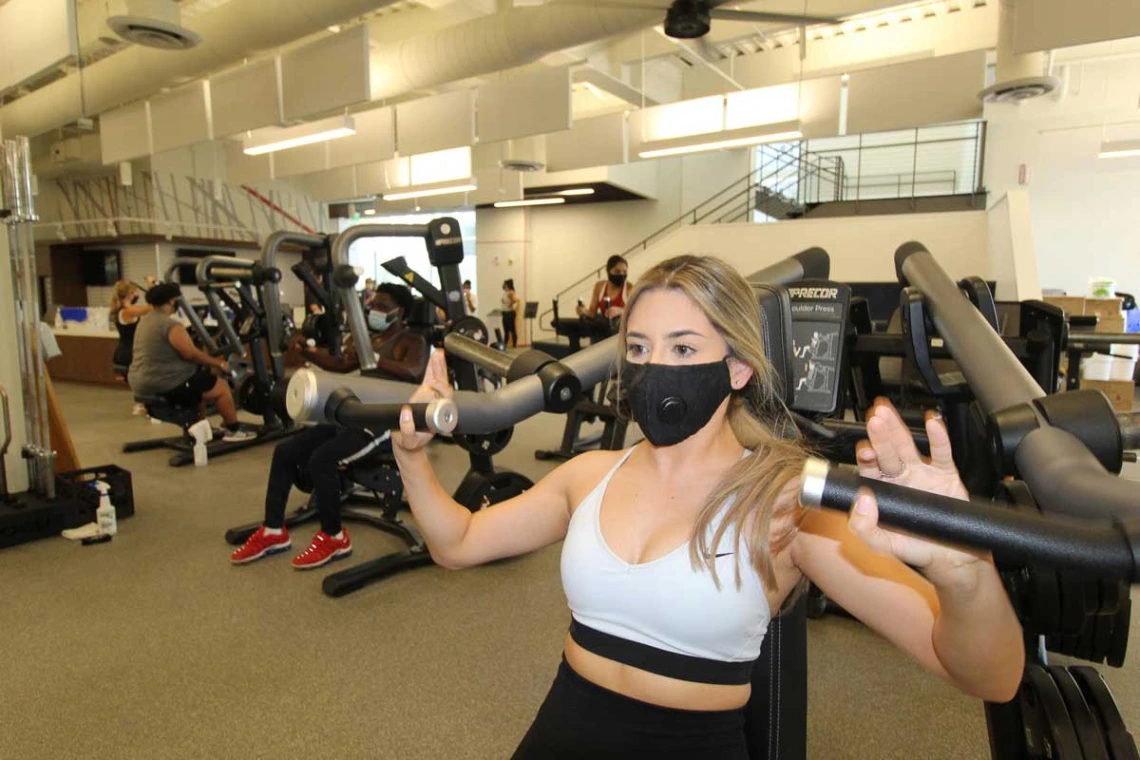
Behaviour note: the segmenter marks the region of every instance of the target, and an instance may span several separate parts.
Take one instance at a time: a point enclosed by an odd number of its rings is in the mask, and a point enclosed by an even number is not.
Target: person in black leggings
[[[518,305],[520,301],[515,290],[513,278],[504,280],[503,286],[502,307],[503,329],[504,333],[503,337],[504,345],[517,347],[518,336],[516,326]]]
[[[352,553],[351,540],[343,527],[340,512],[340,468],[376,452],[391,451],[388,431],[353,430],[329,425],[318,425],[283,441],[274,450],[266,494],[264,524],[230,557],[233,564],[245,564],[289,549],[292,545],[284,521],[287,504],[292,487],[310,482],[319,513],[321,528],[305,551],[292,560],[295,569],[312,569]],[[423,337],[407,328],[402,318],[414,305],[414,298],[406,287],[389,283],[380,285],[371,301],[372,306],[367,318],[379,368],[388,379],[422,382],[428,359],[428,347]],[[359,359],[351,342],[340,357],[332,357],[326,352],[308,351],[305,356],[326,370],[344,372],[359,367]]]

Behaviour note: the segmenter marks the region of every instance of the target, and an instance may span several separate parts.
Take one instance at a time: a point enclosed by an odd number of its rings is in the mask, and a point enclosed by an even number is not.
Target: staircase
[[[803,199],[811,191],[817,198],[821,189],[828,193],[836,192],[835,201],[844,183],[842,160],[819,156],[805,150],[802,142],[760,146],[755,169],[725,187],[679,217],[620,254],[629,261],[675,230],[689,225],[776,221],[802,217],[807,209]],[[562,300],[605,276],[603,267],[590,272],[556,294],[561,313],[572,313],[572,308],[560,305]],[[555,312],[551,307],[539,315],[539,330],[552,331],[549,320]]]

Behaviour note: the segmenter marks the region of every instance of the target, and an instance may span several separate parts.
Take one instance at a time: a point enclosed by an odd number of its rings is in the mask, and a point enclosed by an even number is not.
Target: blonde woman
[[[123,279],[115,283],[110,301],[110,318],[118,332],[119,340],[113,355],[113,365],[129,368],[132,361],[134,337],[139,318],[154,308],[147,303],[139,304],[139,289],[132,281]],[[144,404],[134,403],[132,413],[136,416],[143,416],[147,413]],[[156,282],[153,277],[147,277],[147,286],[152,287]]]
[[[430,436],[415,432],[407,409],[392,440],[409,504],[437,564],[460,569],[562,542],[562,581],[573,616],[558,675],[514,758],[747,758],[742,709],[750,697],[750,674],[770,622],[809,578],[831,598],[936,675],[977,698],[1000,702],[1013,698],[1025,663],[1021,630],[991,558],[878,528],[876,502],[869,492],[860,496],[851,514],[801,509],[795,497],[805,453],[800,444],[783,436],[788,416],[771,394],[771,367],[763,353],[759,304],[738,272],[715,258],[683,256],[651,268],[634,288],[619,330],[620,376],[631,414],[648,439],[625,452],[588,452],[564,464],[523,495],[474,514],[453,500],[440,484],[423,449]],[[862,473],[934,492],[965,498],[941,419],[926,419],[933,459],[923,460],[896,410],[883,401],[868,416],[868,440],[858,448]],[[412,400],[423,401],[451,393],[440,351]],[[681,418],[659,416],[660,401],[674,395],[687,402]]]

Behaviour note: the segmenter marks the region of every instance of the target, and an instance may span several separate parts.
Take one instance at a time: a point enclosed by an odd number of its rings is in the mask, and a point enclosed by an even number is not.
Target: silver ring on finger
[[[879,472],[883,479],[892,480],[901,477],[906,471],[906,462],[900,459],[899,462],[899,468],[897,472],[891,473],[885,472],[880,465]]]

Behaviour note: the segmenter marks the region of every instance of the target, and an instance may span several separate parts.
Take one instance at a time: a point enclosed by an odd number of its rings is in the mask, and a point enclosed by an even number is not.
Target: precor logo
[[[838,295],[838,288],[824,288],[820,287],[810,288],[799,288],[793,287],[788,289],[791,297],[801,299],[835,299]]]

